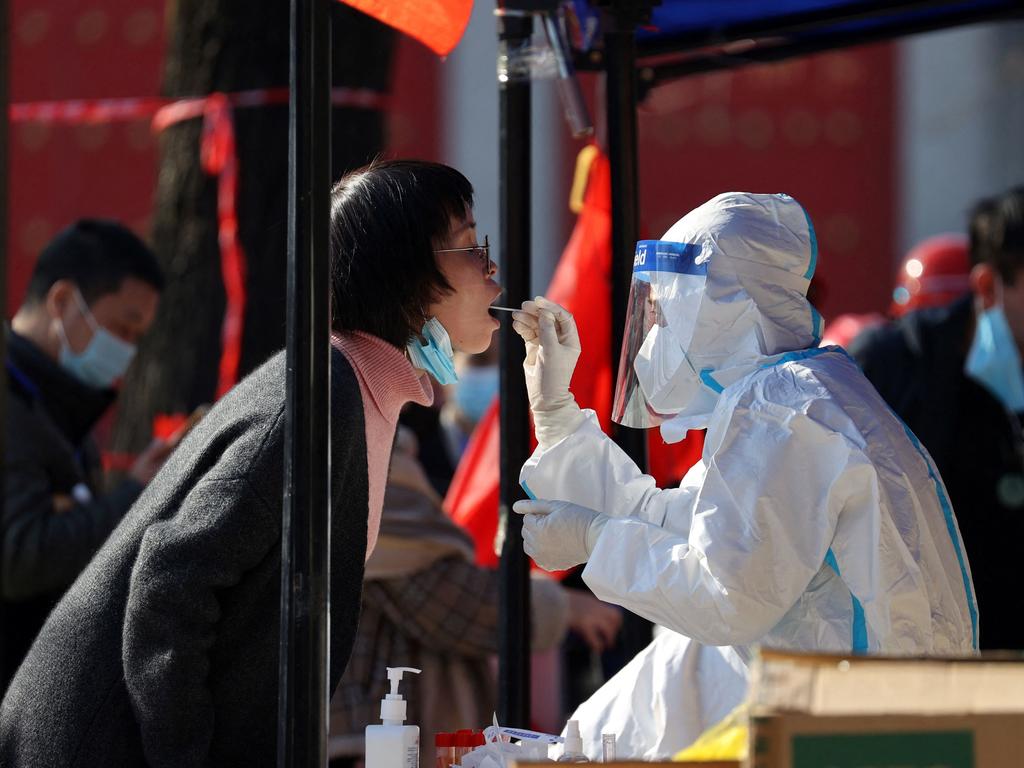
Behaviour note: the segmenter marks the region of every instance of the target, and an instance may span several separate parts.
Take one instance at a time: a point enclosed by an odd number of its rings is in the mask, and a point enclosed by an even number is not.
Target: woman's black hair
[[[403,349],[413,335],[419,333],[426,319],[426,308],[453,290],[437,265],[433,250],[445,247],[453,222],[464,220],[473,204],[473,186],[456,170],[442,164],[411,160],[379,161],[345,175],[332,190],[330,231],[333,328],[337,331],[365,331]]]

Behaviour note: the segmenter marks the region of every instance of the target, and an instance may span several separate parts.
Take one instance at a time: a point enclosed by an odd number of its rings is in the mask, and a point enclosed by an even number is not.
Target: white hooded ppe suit
[[[583,411],[572,432],[534,453],[522,470],[521,481],[534,498],[570,501],[608,516],[593,544],[582,578],[599,598],[625,607],[669,629],[578,710],[591,758],[597,757],[601,732],[617,732],[622,755],[665,758],[686,745],[743,699],[751,644],[814,652],[967,655],[977,648],[978,620],[969,567],[952,509],[932,460],[907,427],[895,416],[844,351],[837,347],[817,348],[821,319],[804,297],[817,259],[814,231],[801,206],[789,196],[726,193],[697,208],[671,227],[662,240],[692,245],[697,262],[706,264],[706,286],[685,306],[665,304],[668,325],[702,386],[679,386],[686,400],[670,404],[675,415],[660,425],[667,442],[682,440],[687,429],[707,427],[703,456],[675,489],[660,490],[601,429],[593,412]]]

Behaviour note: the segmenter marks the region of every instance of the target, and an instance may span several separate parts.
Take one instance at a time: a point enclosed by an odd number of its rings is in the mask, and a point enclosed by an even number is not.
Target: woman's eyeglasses
[[[489,252],[489,241],[486,235],[483,244],[460,248],[438,249],[434,250],[434,253],[443,253],[462,252],[471,253],[479,259],[483,271],[485,275],[491,274],[491,264]]]

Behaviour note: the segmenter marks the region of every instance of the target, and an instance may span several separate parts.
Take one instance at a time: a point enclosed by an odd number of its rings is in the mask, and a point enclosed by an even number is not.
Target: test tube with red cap
[[[454,736],[454,756],[454,764],[458,765],[462,763],[462,758],[473,749],[474,737],[473,731],[469,729],[460,729]]]
[[[436,768],[449,768],[455,762],[454,757],[454,741],[455,735],[451,733],[442,733],[435,733],[436,764]]]

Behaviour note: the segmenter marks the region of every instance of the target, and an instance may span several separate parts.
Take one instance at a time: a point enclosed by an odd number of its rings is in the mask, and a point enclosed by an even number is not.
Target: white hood
[[[684,438],[686,430],[705,427],[723,388],[784,354],[818,345],[823,322],[805,296],[817,262],[817,247],[813,227],[804,209],[789,195],[728,192],[719,195],[684,216],[664,234],[661,240],[695,245],[701,250],[696,262],[707,264],[707,279],[698,310],[673,313],[671,307],[665,307],[667,324],[684,344],[685,354],[705,385],[694,392],[687,403],[680,403],[681,413],[660,425],[664,438],[671,443]]]

